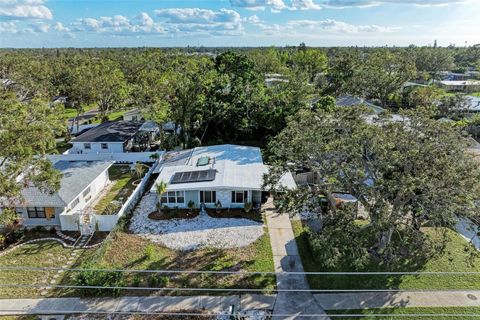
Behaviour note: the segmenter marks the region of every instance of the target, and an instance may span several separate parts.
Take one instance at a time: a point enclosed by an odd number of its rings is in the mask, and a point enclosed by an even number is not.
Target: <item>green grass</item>
[[[73,249],[65,248],[57,242],[50,241],[29,244],[16,249],[5,255],[0,257],[0,266],[17,267],[23,266],[28,267],[62,267],[67,261]],[[49,283],[52,279],[56,271],[39,271],[7,270],[2,270],[0,273],[0,283],[7,284],[26,284],[43,285]],[[0,287],[0,298],[31,298],[40,297],[40,289],[29,287]],[[83,259],[87,251],[81,251],[78,259]],[[51,290],[50,295],[56,295],[55,290]]]
[[[397,315],[427,314],[454,314],[459,316],[434,317],[434,319],[440,319],[444,320],[451,319],[459,320],[474,319],[480,319],[480,307],[435,307],[437,308],[409,307],[404,308],[400,307],[391,307],[393,308],[371,309],[349,310],[331,310],[327,311],[327,315],[350,314],[361,314],[366,316],[354,318],[350,317],[332,317],[332,319],[379,319],[384,320],[389,319],[399,319],[403,320],[410,319],[428,319],[428,316],[420,317],[407,316],[403,317]],[[393,315],[384,317],[374,316],[369,316],[369,314],[377,314]],[[467,316],[470,315],[479,315],[477,316]]]
[[[175,251],[158,244],[151,242],[136,235],[118,231],[111,242],[106,243],[104,247],[98,249],[96,254],[91,256],[92,261],[104,268],[110,268],[162,270],[166,270],[239,271],[261,271],[270,272],[274,270],[272,253],[267,232],[255,242],[247,247],[231,249],[203,249],[188,251]],[[275,287],[275,277],[271,275],[250,275],[242,276],[238,275],[176,274],[159,274],[167,279],[165,285],[169,287],[230,288],[256,288],[270,290]],[[149,274],[133,274],[124,273],[125,286],[153,286]],[[128,295],[149,295],[152,291],[132,290],[121,293]],[[182,295],[198,294],[198,292],[187,291],[174,293]],[[223,294],[220,292],[203,292],[201,294]]]
[[[113,184],[107,194],[106,194],[95,204],[94,209],[98,214],[107,214],[106,210],[108,206],[113,201],[119,201],[124,203],[136,187],[132,184],[138,178],[132,176],[129,165],[115,165],[109,168],[109,177]]]
[[[65,119],[68,119],[73,118],[77,116],[77,110],[74,108],[65,108],[63,114]],[[83,111],[82,113],[88,112],[96,107],[95,104],[91,104],[83,107]]]
[[[108,120],[111,121],[115,121],[122,120],[123,116],[128,110],[123,110],[119,111],[113,112],[108,115]],[[100,123],[101,121],[102,120],[98,117],[97,117],[91,122],[94,124]]]
[[[476,97],[480,97],[480,92],[473,92],[475,93],[470,93],[467,95],[475,96]]]
[[[316,275],[310,275],[308,279],[311,287],[315,289],[412,289],[480,289],[480,275],[475,275],[351,275],[332,275],[328,276]],[[467,271],[480,272],[480,262],[477,258],[472,261],[470,253],[476,250],[454,231],[449,229],[443,229],[423,228],[424,232],[430,237],[436,240],[441,241],[440,231],[445,231],[448,238],[444,251],[424,261],[420,259],[405,260],[388,270],[380,265],[372,263],[364,271],[395,271],[399,272],[416,271],[430,272],[453,271]],[[314,272],[327,271],[353,271],[353,268],[345,269],[321,270],[312,255],[307,234],[300,221],[292,221],[293,227],[303,264],[306,271]]]

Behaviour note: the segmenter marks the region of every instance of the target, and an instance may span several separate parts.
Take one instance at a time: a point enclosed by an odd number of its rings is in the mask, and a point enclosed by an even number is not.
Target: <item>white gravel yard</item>
[[[151,241],[162,244],[170,249],[179,250],[191,250],[205,247],[222,248],[232,248],[248,246],[254,242],[264,234],[264,228],[262,223],[246,219],[234,218],[213,218],[205,214],[192,219],[177,219],[156,221],[148,218],[148,214],[156,209],[157,195],[152,193],[149,193],[144,196],[135,210],[130,227],[131,231]]]

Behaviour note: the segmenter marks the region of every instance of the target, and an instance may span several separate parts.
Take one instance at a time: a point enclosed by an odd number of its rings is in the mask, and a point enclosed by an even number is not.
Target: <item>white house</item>
[[[444,80],[442,81],[436,82],[437,85],[447,91],[467,92],[471,92],[480,91],[480,80],[469,80],[465,81],[455,80]]]
[[[69,153],[120,153],[138,150],[143,151],[149,148],[150,143],[154,142],[159,132],[158,126],[154,123],[150,121],[141,122],[135,121],[117,121],[115,122],[105,122],[83,133],[72,140],[73,147],[69,151]]]
[[[54,168],[60,171],[62,175],[61,184],[59,191],[55,193],[51,194],[43,192],[36,187],[27,187],[22,190],[22,202],[18,204],[15,209],[21,218],[23,226],[29,228],[37,226],[54,227],[63,230],[78,230],[77,224],[78,216],[88,205],[92,203],[99,194],[109,182],[108,170],[113,163],[112,161],[76,161],[78,162],[60,160],[54,163]]]
[[[268,172],[268,167],[263,164],[262,156],[259,148],[228,144],[195,148],[193,149],[167,153],[160,166],[158,177],[150,192],[156,192],[156,185],[162,181],[167,184],[167,192],[160,197],[163,204],[170,207],[186,207],[190,201],[194,201],[196,208],[203,204],[207,207],[214,207],[218,200],[224,208],[243,207],[247,201],[255,205],[261,203],[262,195],[263,175]],[[282,178],[282,184],[292,188],[296,186],[292,176],[289,172]]]
[[[133,109],[128,111],[123,114],[123,120],[126,121],[139,121],[143,119],[143,117],[140,112],[139,109]]]

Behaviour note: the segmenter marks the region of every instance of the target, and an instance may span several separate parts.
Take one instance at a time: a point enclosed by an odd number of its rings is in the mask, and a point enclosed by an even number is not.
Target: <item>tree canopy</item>
[[[321,219],[349,225],[354,222],[351,214],[345,214],[336,209],[335,193],[348,193],[354,196],[365,210],[373,238],[365,244],[364,252],[388,262],[404,251],[413,250],[420,245],[423,235],[420,229],[427,221],[430,226],[452,226],[457,216],[469,216],[475,212],[479,185],[480,172],[478,164],[466,150],[467,143],[459,132],[450,125],[438,122],[417,112],[407,112],[403,121],[393,121],[389,115],[376,116],[368,114],[366,110],[350,108],[319,109],[315,111],[305,110],[290,118],[287,126],[272,143],[271,148],[277,162],[266,181],[271,185],[276,182],[285,170],[305,170],[319,174],[318,182],[285,193],[281,199],[285,210],[291,213],[306,210],[316,213]],[[321,198],[329,200],[331,210],[325,211],[320,203]],[[349,239],[347,245],[354,246],[358,243],[364,243],[364,239]]]

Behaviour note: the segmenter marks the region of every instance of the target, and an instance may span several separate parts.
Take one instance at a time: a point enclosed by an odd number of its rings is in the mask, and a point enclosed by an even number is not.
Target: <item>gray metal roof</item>
[[[22,190],[22,194],[25,206],[50,207],[65,207],[72,201],[99,176],[103,172],[109,168],[114,163],[111,161],[67,161],[62,160],[54,163],[54,168],[58,170],[62,173],[61,186],[58,192],[51,195],[47,193],[41,192],[37,187],[29,187]]]

